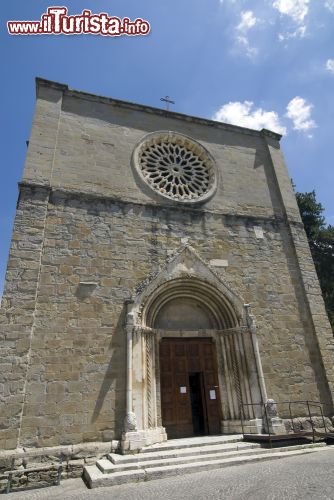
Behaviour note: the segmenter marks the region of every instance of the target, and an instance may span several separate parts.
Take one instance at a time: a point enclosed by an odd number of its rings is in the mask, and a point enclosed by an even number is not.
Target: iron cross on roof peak
[[[168,95],[167,96],[160,98],[160,100],[166,103],[166,110],[169,111],[169,104],[175,104],[175,102],[173,100],[172,101]]]

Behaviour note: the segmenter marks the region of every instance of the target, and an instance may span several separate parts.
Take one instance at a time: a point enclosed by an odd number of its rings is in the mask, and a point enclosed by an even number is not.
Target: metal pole
[[[309,415],[312,428],[313,438],[313,443],[315,443],[315,434],[312,418],[311,414],[310,409],[309,401],[306,401],[307,407],[308,407],[308,411]]]
[[[243,437],[243,439],[245,434],[244,431],[244,421],[243,417],[244,415],[243,404],[240,404],[240,408],[241,424]]]
[[[58,472],[57,476],[56,485],[59,486],[60,484],[62,469],[62,460],[60,464],[58,467]]]
[[[319,406],[320,409],[323,422],[325,433],[327,436],[327,429],[325,420],[323,412],[322,406],[320,403]]]
[[[292,415],[291,406],[291,402],[289,402],[289,410],[290,418],[292,426],[293,431],[294,433],[296,432],[295,429],[294,423]]]
[[[10,472],[8,476],[7,484],[6,489],[6,494],[8,494],[10,492],[12,480],[12,474],[14,473]]]
[[[270,448],[272,448],[272,442],[270,429],[268,416],[266,402],[264,405],[263,403],[265,414],[265,415],[267,426],[269,438]]]

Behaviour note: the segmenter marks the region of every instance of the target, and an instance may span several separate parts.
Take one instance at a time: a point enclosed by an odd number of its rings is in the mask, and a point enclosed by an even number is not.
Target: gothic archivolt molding
[[[184,297],[193,297],[206,308],[214,319],[217,330],[222,330],[237,327],[245,322],[244,314],[243,299],[209,264],[204,261],[190,245],[185,245],[176,254],[169,258],[164,266],[148,276],[137,288],[135,294],[132,299],[133,303],[132,309],[135,325],[143,327],[154,327],[154,320],[162,306],[172,299]]]

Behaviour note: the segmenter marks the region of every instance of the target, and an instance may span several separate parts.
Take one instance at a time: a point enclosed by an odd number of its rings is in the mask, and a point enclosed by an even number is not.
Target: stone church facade
[[[76,91],[58,83],[37,79],[37,104],[18,201],[1,310],[1,387],[0,448],[6,450],[111,442],[118,441],[125,453],[165,439],[204,434],[241,432],[241,404],[289,400],[322,401],[326,415],[333,415],[334,374],[333,363],[333,338],[296,201],[280,148],[280,136],[267,130],[253,130]],[[263,431],[261,407],[244,406],[246,426],[252,432]]]

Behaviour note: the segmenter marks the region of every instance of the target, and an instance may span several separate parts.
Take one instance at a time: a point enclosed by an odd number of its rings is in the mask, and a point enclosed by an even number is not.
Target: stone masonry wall
[[[134,147],[148,133],[163,130],[175,131],[190,136],[206,147],[215,159],[219,170],[218,188],[214,197],[205,204],[205,208],[212,211],[264,215],[282,214],[282,210],[277,189],[273,189],[265,142],[259,132],[180,115],[138,105],[133,105],[109,99],[68,90],[62,85],[39,81],[37,88],[37,103],[31,138],[28,149],[23,178],[27,182],[45,182],[53,187],[117,198],[127,201],[146,203],[162,206],[172,206],[173,202],[155,195],[137,178],[131,164],[131,158]]]
[[[327,404],[328,415],[333,412],[332,395],[334,389],[333,340],[292,188],[280,149],[277,135],[266,131],[259,132],[69,90],[67,86],[38,80],[36,109],[20,194],[0,315],[1,355],[0,386],[1,390],[0,445],[3,449],[62,446],[85,442],[102,442],[120,438],[125,414],[126,343],[124,327],[124,301],[130,297],[138,284],[165,263],[166,257],[187,241],[208,262],[213,259],[228,260],[228,267],[218,269],[251,307],[257,321],[260,350],[269,398],[320,399]],[[219,173],[218,190],[210,201],[200,208],[185,207],[155,195],[137,179],[130,162],[133,148],[147,133],[159,130],[172,130],[188,135],[201,142],[215,158]],[[265,237],[259,236],[259,226]]]
[[[8,449],[17,447],[25,392],[25,384],[30,355],[31,340],[34,326],[36,299],[39,278],[41,254],[43,245],[46,214],[49,192],[48,188],[41,188],[21,186],[16,215],[6,276],[6,282],[2,300],[0,316],[0,401],[1,405],[0,418],[0,449]]]
[[[296,280],[300,285],[299,300],[304,310],[304,319],[313,331],[311,353],[315,353],[315,360],[320,352],[321,356],[319,361],[320,369],[325,374],[327,398],[324,393],[322,398],[326,412],[333,412],[334,392],[334,342],[332,329],[329,323],[317,275],[304,229],[300,223],[300,215],[296,200],[282,154],[274,141],[266,137],[269,164],[271,164],[277,191],[280,195],[286,221],[286,233],[289,238],[289,246],[297,265]]]
[[[136,286],[151,272],[163,265],[168,253],[182,246],[181,239],[188,238],[189,242],[207,262],[213,259],[227,259],[229,264],[225,271],[225,277],[247,302],[251,302],[257,319],[260,348],[268,394],[276,399],[328,399],[328,391],[312,329],[305,319],[305,304],[297,277],[298,269],[283,222],[205,213],[195,209],[164,209],[54,192],[51,196],[47,218],[34,332],[20,439],[20,446],[49,446],[90,441],[102,441],[120,438],[125,408],[125,360],[124,301],[131,296]],[[96,282],[96,288],[84,298],[79,294],[81,281]],[[259,225],[263,228],[265,237],[258,240],[253,227]]]

